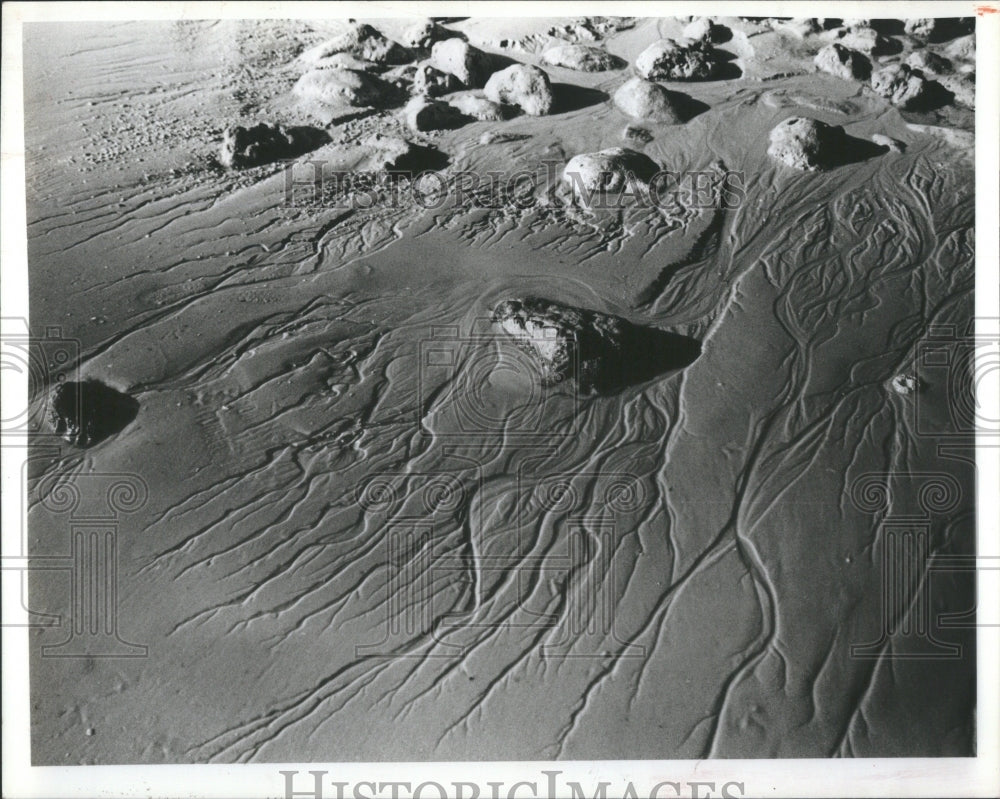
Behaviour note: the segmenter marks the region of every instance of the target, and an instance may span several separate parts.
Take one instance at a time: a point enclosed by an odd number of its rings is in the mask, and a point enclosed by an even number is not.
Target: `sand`
[[[561,170],[574,156],[620,147],[629,119],[611,101],[644,50],[663,38],[680,39],[688,20],[640,19],[619,24],[470,18],[443,26],[485,52],[535,66],[559,42],[601,47],[628,66],[592,72],[545,64],[553,97],[547,115],[475,121],[442,132],[407,129],[405,68],[377,64],[364,84],[393,86],[392,102],[365,94],[324,117],[292,88],[310,68],[298,55],[344,33],[346,25],[279,21],[36,25],[25,28],[28,229],[32,324],[80,340],[81,373],[135,399],[139,412],[122,430],[87,448],[38,442],[33,451],[30,547],[35,557],[67,552],[67,515],[39,501],[54,479],[85,480],[100,497],[108,475],[136,475],[149,490],[144,503],[121,514],[118,536],[118,633],[126,643],[148,646],[145,658],[41,658],[67,631],[40,628],[32,638],[32,758],[36,765],[277,761],[892,756],[963,756],[974,752],[975,646],[969,629],[937,631],[966,654],[954,659],[901,658],[927,645],[899,629],[883,638],[883,561],[892,543],[883,521],[919,513],[927,473],[962,493],[950,507],[926,511],[927,542],[939,554],[974,551],[973,470],[970,461],[938,455],[938,442],[968,443],[949,419],[949,380],[919,371],[918,346],[931,330],[965,330],[973,312],[972,109],[959,102],[908,112],[865,85],[815,70],[815,54],[836,39],[825,28],[719,18],[733,37],[711,46],[722,68],[713,80],[660,83],[701,105],[680,124],[642,123],[648,135],[626,143],[665,169],[741,172],[732,204],[587,208],[561,188]],[[696,359],[605,394],[537,384],[530,362],[495,333],[489,314],[504,298],[540,296],[699,342]],[[435,204],[429,178],[418,199],[405,183],[323,187],[322,203],[309,205],[311,161],[348,174],[389,163],[444,176],[527,170],[539,177],[534,194],[504,180]],[[324,127],[330,138],[287,172],[280,163],[227,171],[216,160],[226,128],[259,123]],[[767,156],[770,131],[788,117],[819,119],[861,142],[888,136],[899,148],[873,145],[823,171],[801,172]],[[33,577],[29,605],[47,613],[70,613],[67,574]],[[972,605],[969,578],[948,573],[934,577],[935,610],[959,612]],[[963,48],[896,33],[900,52],[873,57],[881,68],[925,47],[961,67]],[[857,482],[887,472],[893,493],[888,508],[858,500]],[[413,20],[367,21],[398,42]],[[424,47],[442,35],[425,29],[407,41]]]

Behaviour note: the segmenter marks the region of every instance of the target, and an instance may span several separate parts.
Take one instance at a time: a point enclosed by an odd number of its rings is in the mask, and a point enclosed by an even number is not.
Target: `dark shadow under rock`
[[[608,100],[609,95],[605,92],[596,89],[564,83],[552,83],[551,88],[554,100],[549,114],[559,114],[579,110],[602,103]]]
[[[665,373],[688,366],[701,354],[701,344],[696,340],[660,329],[638,326],[620,317],[574,307],[535,297],[503,301],[494,308],[492,320],[523,351],[531,356],[541,371],[543,385],[553,385],[575,378],[581,390],[587,393],[610,393],[645,382]]]
[[[82,382],[67,381],[59,384],[52,391],[48,399],[48,419],[55,432],[70,443],[80,447],[86,447],[97,443],[119,432],[135,419],[139,409],[138,401],[96,380],[87,380]]]
[[[249,128],[234,126],[225,131],[219,159],[224,166],[235,168],[245,168],[297,157],[313,150],[330,141],[330,136],[322,129],[306,126],[284,127],[262,123]]]
[[[448,165],[450,160],[448,156],[432,146],[428,146],[411,144],[408,149],[391,163],[386,165],[386,170],[391,176],[411,178],[425,171],[435,171],[443,169]]]

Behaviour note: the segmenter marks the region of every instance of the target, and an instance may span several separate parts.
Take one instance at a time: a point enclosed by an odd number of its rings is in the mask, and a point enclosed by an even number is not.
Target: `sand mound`
[[[637,72],[646,79],[697,80],[710,79],[717,71],[717,59],[706,41],[662,39],[648,46],[637,58],[635,64]]]
[[[845,135],[843,130],[840,126],[835,127],[814,119],[793,117],[783,121],[771,131],[768,154],[789,166],[801,170],[814,171],[829,168],[836,159],[836,152],[844,145]]]
[[[507,114],[502,106],[485,98],[467,94],[450,99],[449,103],[463,114],[479,121],[501,121],[507,118]]]
[[[67,442],[80,447],[90,446],[120,431],[136,417],[139,404],[132,398],[96,380],[87,380],[82,382],[69,381],[57,384],[50,393],[47,406],[47,417],[55,433],[62,436]]]
[[[913,109],[919,107],[925,100],[927,96],[927,82],[919,71],[912,69],[905,64],[894,64],[878,70],[871,75],[871,87],[878,94],[903,109]]]
[[[571,186],[575,193],[579,194],[597,192],[621,192],[636,182],[648,183],[659,170],[658,165],[646,155],[627,148],[611,148],[597,152],[575,156],[567,163],[562,175],[562,180]]]
[[[393,92],[393,87],[371,74],[357,70],[339,69],[318,69],[306,73],[293,85],[293,92],[302,99],[324,105],[378,106],[384,105]]]
[[[296,157],[329,139],[325,132],[309,128],[291,128],[286,130],[277,125],[270,125],[262,123],[250,128],[239,126],[230,127],[225,131],[220,153],[220,162],[225,166],[235,168],[249,167],[284,159]]]
[[[564,44],[550,48],[543,53],[542,62],[555,66],[560,66],[580,71],[593,72],[620,69],[626,66],[626,62],[620,58],[598,47],[576,44]]]
[[[532,116],[541,116],[547,114],[552,109],[553,99],[550,81],[546,73],[537,67],[523,64],[515,64],[491,75],[484,88],[486,97],[496,103],[513,105],[519,107],[525,113]]]
[[[706,17],[699,17],[690,22],[682,31],[682,36],[687,39],[695,41],[705,41],[711,43],[722,43],[732,38],[732,32],[728,27],[718,24]]]
[[[405,109],[404,113],[408,125],[415,131],[425,131],[451,129],[460,127],[468,121],[467,117],[456,107],[445,102],[418,96],[410,100]]]
[[[846,80],[866,80],[871,76],[872,66],[870,60],[863,54],[837,43],[833,43],[821,49],[814,59],[814,63],[818,69]]]
[[[431,65],[429,61],[418,63],[413,76],[413,81],[411,89],[413,94],[435,97],[455,91],[461,88],[461,83],[454,75],[442,71]]]
[[[412,59],[413,55],[408,49],[390,40],[370,25],[355,22],[342,34],[305,51],[300,57],[304,61],[312,63],[319,62],[337,53],[347,53],[365,61],[381,64],[402,64]]]
[[[468,88],[482,88],[496,66],[496,59],[459,38],[452,38],[433,44],[431,55],[431,64],[439,70],[453,75]]]
[[[679,124],[684,120],[669,92],[658,84],[637,77],[629,80],[616,90],[613,96],[613,101],[616,107],[627,115],[634,118],[671,124]]]

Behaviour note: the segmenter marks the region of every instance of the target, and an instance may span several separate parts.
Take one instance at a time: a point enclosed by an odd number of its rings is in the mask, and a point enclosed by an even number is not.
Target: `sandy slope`
[[[141,659],[31,659],[33,759],[37,764],[233,761],[961,755],[973,752],[974,644],[967,630],[941,633],[965,647],[962,659],[850,658],[850,646],[879,639],[885,517],[852,503],[851,486],[866,473],[894,472],[891,514],[919,514],[920,473],[942,473],[965,493],[953,509],[930,516],[930,539],[941,554],[972,551],[972,467],[919,430],[913,400],[887,388],[893,375],[913,370],[918,343],[935,326],[966,326],[972,314],[972,168],[966,150],[909,122],[969,130],[972,112],[955,107],[906,116],[856,83],[812,71],[812,56],[826,41],[729,19],[735,36],[724,45],[742,78],[670,86],[709,106],[683,126],[643,125],[655,136],[642,151],[674,170],[719,165],[746,173],[746,200],[740,208],[586,212],[550,191],[539,208],[286,208],[279,166],[227,174],[210,163],[227,123],[258,119],[317,124],[289,95],[299,52],[336,28],[300,22],[130,25],[26,33],[29,251],[32,325],[59,325],[83,344],[83,372],[126,390],[142,403],[138,418],[121,434],[88,450],[36,448],[35,486],[62,475],[138,474],[149,487],[149,502],[123,520],[119,542],[120,635],[150,648]],[[691,365],[607,397],[575,397],[571,387],[541,392],[513,351],[498,353],[486,319],[499,299],[528,292],[620,315],[700,340],[703,354]],[[373,132],[431,145],[448,159],[446,174],[537,167],[622,143],[626,119],[608,100],[629,70],[589,74],[547,67],[564,101],[553,116],[472,123],[452,132],[413,135],[390,110],[343,121],[315,157],[355,168],[370,163]],[[883,133],[906,148],[819,173],[791,171],[765,155],[769,129],[790,115],[814,115],[861,139]],[[554,19],[504,24],[473,19],[450,24],[476,44],[537,64]],[[654,39],[680,32],[677,20],[645,20],[607,36],[604,47],[630,61]],[[33,554],[64,553],[67,518],[37,504],[29,519]],[[948,381],[934,379],[920,393],[921,424],[948,431]],[[32,580],[31,606],[66,614],[69,578],[53,574]],[[971,587],[958,576],[934,576],[935,609],[965,610]],[[881,645],[895,657],[922,645],[900,634]],[[480,143],[490,129],[515,134],[509,142]],[[38,631],[39,643],[59,643],[64,631]]]

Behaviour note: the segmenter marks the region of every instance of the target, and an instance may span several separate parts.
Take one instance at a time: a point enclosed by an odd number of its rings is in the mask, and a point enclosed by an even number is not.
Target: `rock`
[[[871,87],[878,94],[903,109],[913,109],[919,107],[926,98],[927,90],[927,82],[919,71],[913,70],[905,64],[895,64],[881,68],[871,75]]]
[[[382,64],[401,64],[413,59],[413,54],[406,48],[389,40],[377,30],[368,24],[353,22],[350,27],[342,34],[305,51],[300,57],[304,61],[315,63],[338,53],[348,53],[365,61]]]
[[[526,297],[502,301],[493,310],[492,321],[522,351],[529,355],[539,370],[543,386],[553,386],[575,378],[582,391],[592,393],[616,390],[630,384],[647,379],[666,370],[687,365],[696,358],[701,346],[695,341],[660,330],[640,327],[620,317],[575,307],[536,297]]]
[[[976,43],[974,35],[967,35],[955,39],[951,41],[944,47],[944,51],[947,56],[953,60],[966,61],[974,64],[976,57]]]
[[[439,70],[453,75],[465,86],[471,88],[482,88],[494,69],[497,61],[494,57],[476,48],[459,38],[452,38],[433,44],[431,55],[431,64]]]
[[[840,126],[831,126],[821,121],[808,118],[791,117],[776,126],[770,133],[770,144],[767,152],[771,156],[793,168],[808,171],[822,170],[830,167],[836,161],[836,151],[842,148],[846,135]]]
[[[820,32],[824,28],[818,19],[812,18],[793,18],[795,19],[782,20],[776,23],[776,27],[779,31],[790,33],[800,38]]]
[[[542,56],[542,61],[547,64],[563,67],[580,71],[593,72],[620,69],[626,66],[626,62],[620,58],[607,52],[601,48],[578,44],[564,44],[547,49]]]
[[[484,145],[488,145],[496,143],[502,143],[516,141],[521,141],[530,137],[526,134],[498,131],[486,131],[480,136],[479,143]]]
[[[425,95],[429,97],[435,97],[459,90],[463,84],[452,74],[440,71],[429,63],[425,61],[417,65],[413,76],[412,91],[415,95]]]
[[[487,98],[493,102],[518,106],[526,115],[541,116],[550,112],[553,102],[553,98],[550,81],[546,73],[537,67],[524,64],[515,64],[491,75],[483,90]]]
[[[614,105],[625,114],[633,118],[678,125],[683,119],[670,93],[660,85],[637,77],[629,80],[616,90],[613,96]]]
[[[704,41],[693,42],[688,40],[661,39],[648,47],[636,58],[635,67],[641,77],[648,79],[691,80],[702,80],[711,78],[717,72],[717,60],[710,46]]]
[[[86,447],[96,443],[120,431],[136,417],[139,405],[134,399],[96,380],[87,380],[80,382],[66,381],[55,386],[48,397],[47,416],[54,431],[75,446]]]
[[[469,119],[455,107],[445,102],[424,97],[414,97],[407,105],[404,112],[407,123],[414,131],[426,131],[452,129],[462,127]]]
[[[902,142],[894,138],[881,134],[872,134],[870,138],[873,143],[885,148],[890,152],[901,153],[905,151],[906,145]]]
[[[955,75],[942,75],[938,77],[938,83],[947,91],[953,95],[954,100],[970,108],[975,108],[976,81],[974,73],[964,73]]]
[[[846,30],[840,39],[840,43],[845,47],[862,52],[871,57],[893,54],[901,51],[902,47],[898,41],[883,36],[870,27],[859,27]]]
[[[707,17],[699,17],[690,22],[682,31],[682,36],[687,39],[698,41],[706,41],[710,43],[722,43],[729,40],[732,36],[730,29],[725,26],[717,24]]]
[[[429,19],[415,23],[404,31],[400,38],[403,44],[411,48],[426,50],[431,48],[434,43],[453,37],[453,33]]]
[[[933,74],[940,74],[949,72],[952,68],[951,60],[924,49],[910,53],[905,62],[910,67],[914,69]]]
[[[303,99],[327,105],[375,106],[383,105],[394,90],[391,86],[373,75],[362,71],[342,69],[319,69],[304,73],[293,86],[293,92]]]
[[[219,160],[225,167],[238,168],[255,166],[283,159],[294,158],[312,149],[318,144],[329,140],[328,134],[319,130],[301,127],[286,130],[277,125],[270,125],[262,123],[250,128],[235,126],[225,129]]]
[[[507,118],[508,114],[502,106],[484,98],[471,95],[464,95],[450,99],[449,103],[466,116],[481,121],[501,121]]]
[[[634,150],[626,148],[610,148],[598,152],[574,156],[563,169],[562,182],[569,184],[577,196],[599,192],[620,193],[631,187],[634,183],[648,184],[652,177],[660,171],[658,165],[647,156]]]
[[[848,48],[838,43],[833,43],[821,49],[814,59],[815,66],[821,70],[846,80],[866,80],[871,76],[872,66],[870,60],[860,52]]]
[[[891,387],[897,393],[903,396],[907,396],[916,393],[920,390],[921,386],[918,376],[908,374],[901,374],[893,377],[891,381]]]
[[[904,22],[904,33],[919,38],[929,38],[937,26],[937,20],[933,18],[917,18],[915,19],[906,19]]]
[[[905,150],[905,144],[904,144],[898,140],[882,134],[872,134],[870,138],[872,142],[880,146],[885,147],[891,152],[900,153]]]
[[[640,144],[645,144],[653,140],[653,135],[647,129],[632,125],[627,125],[622,132],[622,139]]]

